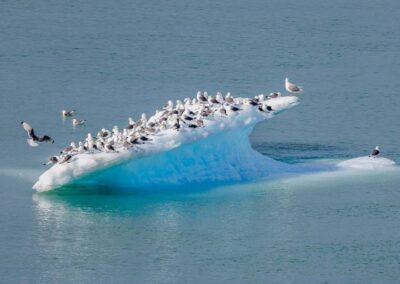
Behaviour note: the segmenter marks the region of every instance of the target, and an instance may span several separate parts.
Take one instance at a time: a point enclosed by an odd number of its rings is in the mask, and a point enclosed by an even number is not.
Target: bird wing
[[[54,140],[50,137],[46,135],[43,136],[38,138],[38,141],[41,142],[49,142],[49,141],[53,143],[54,143]]]
[[[23,127],[28,133],[33,130],[32,126],[29,124],[25,122],[23,122],[22,125]]]
[[[23,122],[22,125],[25,130],[26,131],[27,131],[29,137],[35,140],[37,138],[34,132],[34,130],[31,125],[25,122]]]
[[[33,139],[34,141],[38,140],[38,138],[35,133],[35,132],[32,127],[29,123],[24,122],[23,121],[22,126],[28,134],[29,138]]]

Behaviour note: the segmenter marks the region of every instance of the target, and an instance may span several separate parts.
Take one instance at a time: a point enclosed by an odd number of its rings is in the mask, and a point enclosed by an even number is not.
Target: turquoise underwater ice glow
[[[317,170],[309,165],[292,165],[277,161],[252,149],[248,137],[255,125],[245,127],[217,134],[202,140],[180,146],[171,150],[152,155],[137,158],[96,172],[72,182],[73,185],[98,185],[112,188],[142,190],[163,189],[182,187],[189,188],[196,186],[212,185],[236,182],[245,182],[263,178],[275,177],[285,174]]]

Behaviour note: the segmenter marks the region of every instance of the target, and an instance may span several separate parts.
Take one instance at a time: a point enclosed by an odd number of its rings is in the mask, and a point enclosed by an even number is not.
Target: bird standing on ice
[[[22,121],[21,124],[23,128],[27,131],[29,138],[30,139],[27,139],[28,144],[33,147],[39,146],[38,142],[49,142],[54,143],[54,140],[50,137],[46,135],[39,137],[34,133],[34,130],[31,125],[26,122]]]
[[[380,150],[379,146],[376,146],[374,150],[373,150],[369,156],[370,157],[376,157],[380,154]]]
[[[301,93],[303,91],[302,87],[301,87],[290,82],[288,78],[286,78],[285,81],[285,86],[286,90],[290,93]]]

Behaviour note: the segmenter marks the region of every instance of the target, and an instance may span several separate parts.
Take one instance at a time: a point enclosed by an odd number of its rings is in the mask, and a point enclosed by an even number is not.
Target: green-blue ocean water
[[[211,186],[202,190],[156,194],[124,194],[72,192],[66,191],[49,194],[34,194],[30,188],[44,168],[42,164],[49,155],[56,153],[67,144],[101,128],[126,125],[128,116],[138,118],[142,112],[150,113],[164,104],[166,100],[194,96],[197,90],[220,91],[249,96],[283,90],[283,79],[288,77],[304,87],[300,105],[256,127],[251,137],[254,148],[266,155],[289,163],[329,159],[344,159],[366,155],[375,145],[380,145],[384,156],[399,163],[400,90],[400,2],[394,0],[376,1],[263,1],[259,0],[245,1],[45,1],[0,1],[0,8],[0,156],[0,282],[7,283],[285,283],[397,283],[400,278],[400,174],[395,170],[364,174],[331,174],[220,187]],[[19,123],[28,120],[40,133],[47,132],[55,138],[55,144],[31,148],[26,143],[26,135]],[[69,120],[62,121],[60,113],[64,109],[78,109],[77,116],[88,120],[86,127],[73,129]]]

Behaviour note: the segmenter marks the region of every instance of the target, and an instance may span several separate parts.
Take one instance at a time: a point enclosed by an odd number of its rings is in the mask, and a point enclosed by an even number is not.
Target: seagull
[[[134,120],[130,117],[128,119],[128,126],[125,128],[129,130],[129,129],[133,129],[134,128],[136,124]]]
[[[92,133],[88,133],[88,135],[86,139],[87,145],[88,150],[91,151],[93,150],[96,145],[95,146],[95,142],[91,134]]]
[[[68,162],[72,157],[72,155],[68,155],[70,154],[66,155],[60,159],[59,160],[59,164],[62,164]]]
[[[376,146],[374,150],[373,150],[369,156],[370,157],[376,157],[380,154],[380,150],[379,146]]]
[[[227,114],[226,109],[223,107],[222,106],[219,110],[220,114],[226,116]]]
[[[234,102],[234,100],[230,92],[228,92],[225,97],[225,101],[229,104],[235,103]]]
[[[290,82],[289,81],[287,77],[285,80],[285,87],[288,92],[293,93],[301,93],[303,91],[302,87],[296,85]]]
[[[68,117],[72,116],[75,112],[75,110],[69,110],[71,111],[63,110],[62,109],[62,113],[63,117]]]
[[[84,125],[86,121],[87,120],[81,120],[74,118],[72,121],[73,126]]]
[[[105,148],[107,152],[117,152],[111,143],[106,143],[108,144],[105,144],[104,148]]]
[[[209,96],[208,99],[209,104],[212,104],[210,105],[215,104],[219,104],[219,103],[217,99],[211,96]]]
[[[58,161],[59,160],[57,156],[52,156],[50,157],[49,157],[47,162],[42,165],[45,165],[56,164]]]
[[[247,103],[253,106],[257,106],[258,104],[258,102],[253,99],[248,99]]]
[[[36,142],[49,142],[54,143],[54,140],[50,137],[46,135],[38,137],[34,132],[34,130],[31,125],[26,122],[22,121],[21,124],[23,128],[27,131],[29,138],[27,141],[30,146],[34,147],[38,146],[38,143]]]
[[[71,142],[71,144],[59,153],[63,154],[73,152],[77,148],[75,143],[73,142]]]
[[[197,119],[197,126],[200,127],[204,127],[204,121],[201,119]]]
[[[270,99],[276,98],[281,96],[281,93],[279,92],[271,92],[268,97]]]

